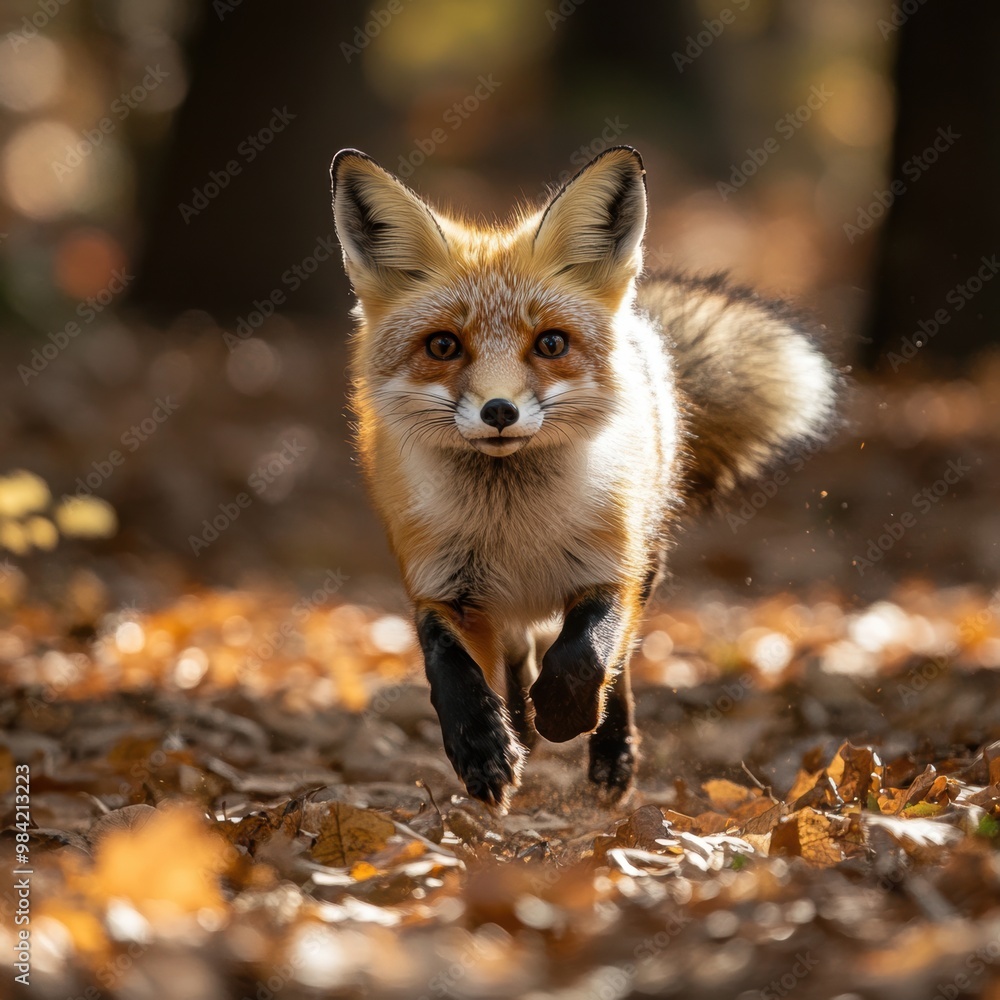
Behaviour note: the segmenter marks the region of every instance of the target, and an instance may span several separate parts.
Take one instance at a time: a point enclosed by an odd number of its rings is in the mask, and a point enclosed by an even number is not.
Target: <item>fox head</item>
[[[338,152],[331,167],[335,221],[349,277],[357,297],[360,326],[355,344],[356,398],[363,425],[369,417],[401,445],[476,451],[500,459],[525,448],[555,447],[595,435],[610,417],[616,395],[614,354],[624,348],[615,332],[615,318],[631,301],[642,262],[641,244],[646,220],[645,173],[638,152],[622,145],[601,153],[536,212],[521,211],[508,226],[484,228],[445,217],[360,151],[349,149]]]

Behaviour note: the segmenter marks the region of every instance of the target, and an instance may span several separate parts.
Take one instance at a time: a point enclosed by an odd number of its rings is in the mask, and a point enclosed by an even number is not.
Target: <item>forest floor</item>
[[[55,611],[22,606],[0,638],[5,690],[2,713],[5,794],[3,976],[14,977],[16,913],[29,913],[31,995],[50,997],[248,998],[333,996],[594,998],[637,997],[836,997],[1000,996],[1000,598],[969,588],[913,588],[858,611],[777,598],[736,606],[713,601],[654,614],[635,662],[638,715],[645,748],[637,789],[629,802],[603,809],[586,783],[583,741],[537,748],[508,816],[495,815],[465,797],[448,764],[406,623],[400,617],[352,605],[227,590],[194,594],[156,613],[119,612],[91,639],[67,636]],[[15,762],[27,773],[27,814],[14,809]],[[30,910],[20,910],[13,871],[28,868]]]
[[[691,534],[676,562],[695,584],[670,584],[654,603],[633,666],[644,757],[632,798],[609,808],[598,803],[585,778],[585,740],[536,747],[508,815],[496,815],[465,796],[447,761],[403,607],[339,569],[325,571],[312,588],[192,583],[167,594],[169,561],[61,544],[40,562],[9,556],[0,565],[0,996],[197,1000],[343,997],[613,1000],[620,998],[1000,998],[1000,600],[995,503],[1000,432],[990,404],[999,376],[996,367],[985,382],[914,386],[908,395],[862,390],[855,435],[762,500]],[[125,490],[115,500],[130,551],[143,539]],[[224,545],[248,545],[242,521]],[[277,516],[264,507],[247,512],[269,525]],[[796,520],[807,507],[827,530]]]

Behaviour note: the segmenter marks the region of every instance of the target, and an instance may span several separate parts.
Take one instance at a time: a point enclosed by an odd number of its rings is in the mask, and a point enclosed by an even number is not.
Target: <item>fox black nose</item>
[[[481,417],[483,421],[501,431],[507,426],[513,424],[518,420],[519,412],[515,404],[509,400],[497,398],[488,401],[481,410]]]

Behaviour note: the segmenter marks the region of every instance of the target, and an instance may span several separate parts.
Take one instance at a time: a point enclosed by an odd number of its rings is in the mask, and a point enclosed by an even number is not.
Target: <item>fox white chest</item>
[[[563,450],[557,454],[541,449],[502,459],[460,454],[446,460],[414,451],[404,468],[409,498],[408,529],[412,534],[403,570],[412,596],[437,601],[461,601],[496,611],[511,624],[531,624],[562,610],[566,599],[586,586],[623,581],[634,541],[623,519],[614,470],[596,465],[599,454],[581,449]]]

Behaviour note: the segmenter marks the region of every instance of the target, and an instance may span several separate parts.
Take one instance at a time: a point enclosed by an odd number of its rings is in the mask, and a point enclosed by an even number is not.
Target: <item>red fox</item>
[[[335,222],[357,303],[352,356],[359,450],[369,489],[403,573],[447,754],[470,795],[505,810],[536,734],[558,743],[589,732],[589,777],[612,802],[632,787],[638,748],[629,678],[629,656],[674,528],[684,508],[699,506],[755,476],[796,442],[819,438],[831,418],[838,376],[805,327],[786,307],[727,284],[721,275],[702,280],[671,273],[639,283],[646,212],[645,170],[637,150],[620,145],[598,155],[537,211],[522,210],[508,226],[485,227],[452,219],[433,209],[365,154],[349,148],[338,153],[331,167]],[[538,626],[554,621],[562,628],[535,667]]]

